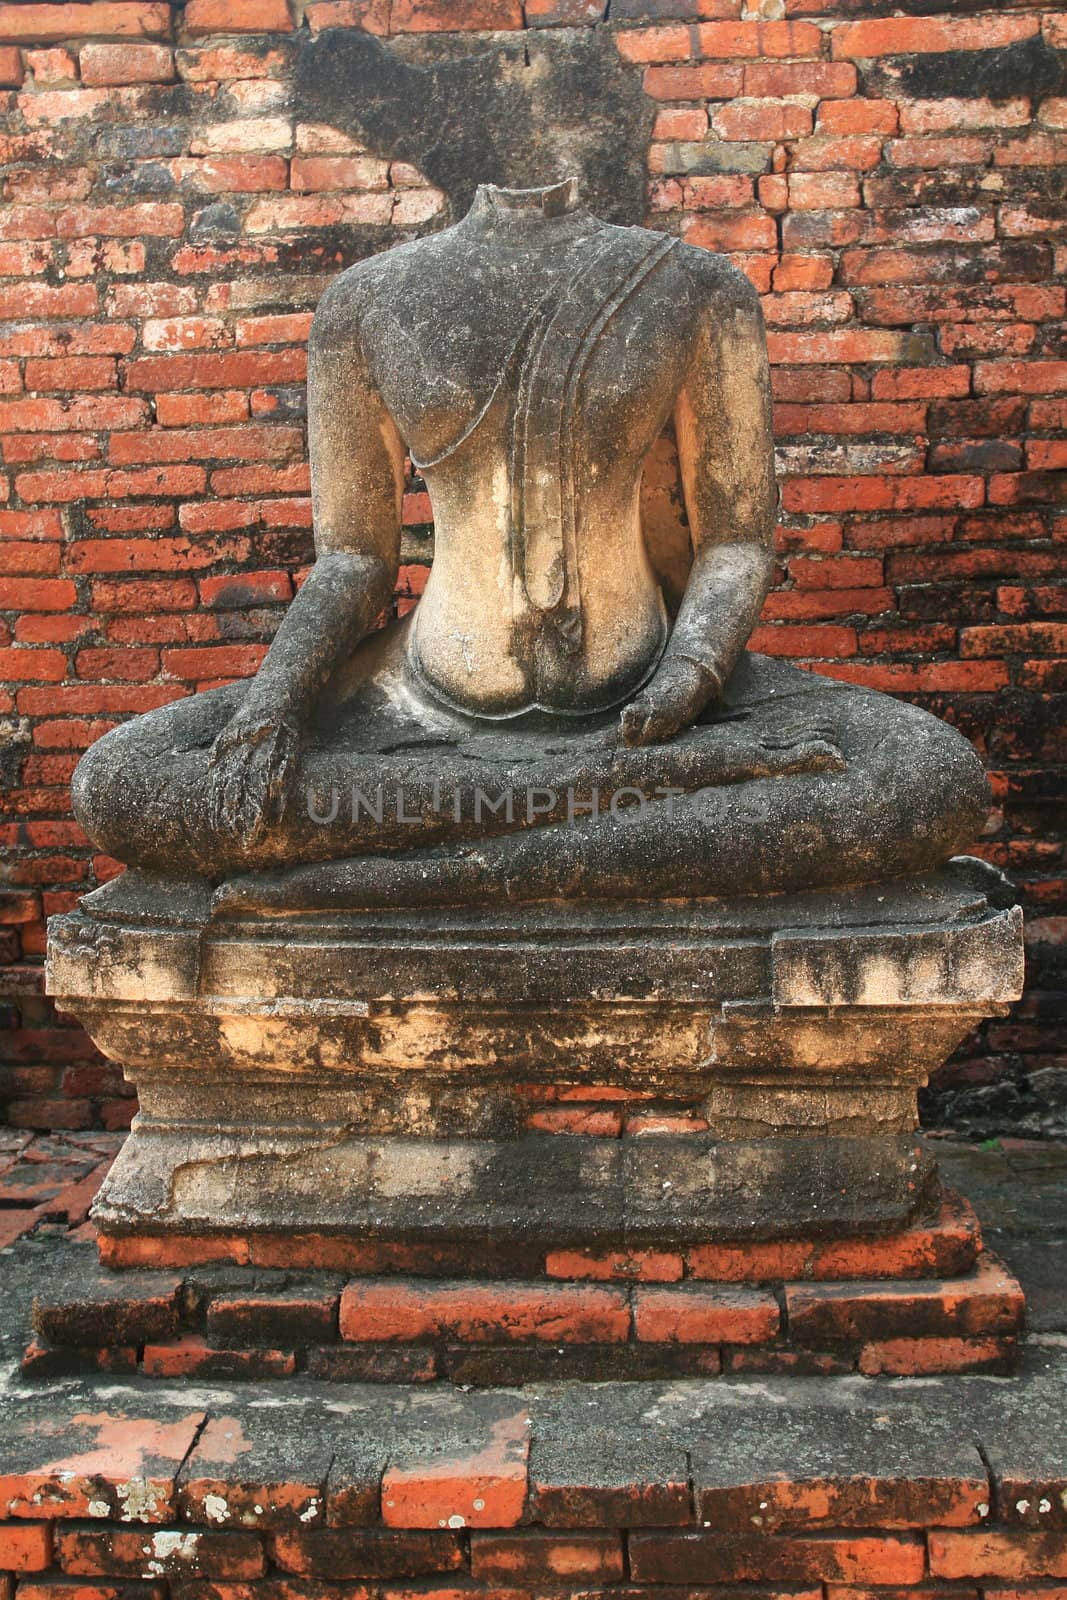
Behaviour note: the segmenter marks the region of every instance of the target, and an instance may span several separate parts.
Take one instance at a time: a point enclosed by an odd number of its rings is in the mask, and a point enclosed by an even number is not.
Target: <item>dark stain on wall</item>
[[[896,58],[868,63],[863,75],[865,91],[923,99],[983,97],[998,101],[1024,95],[1035,100],[1061,92],[1065,77],[1064,55],[1052,48],[1042,36],[1036,35],[1012,45],[990,49],[967,51],[958,50]]]
[[[475,44],[452,36],[385,43],[360,30],[328,30],[305,43],[297,65],[295,103],[300,120],[324,122],[360,138],[380,156],[410,162],[448,195],[453,220],[466,212],[479,181],[510,187],[537,186],[577,173],[589,208],[607,221],[640,224],[646,212],[646,154],[656,104],[643,93],[640,70],[622,61],[608,29],[596,27],[489,36]]]

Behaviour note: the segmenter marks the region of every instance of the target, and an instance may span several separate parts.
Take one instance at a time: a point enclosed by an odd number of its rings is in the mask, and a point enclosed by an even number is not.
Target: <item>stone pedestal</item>
[[[97,1204],[96,1222],[108,1240],[148,1233],[205,1237],[248,1230],[291,1236],[313,1231],[356,1239],[614,1248],[883,1232],[902,1227],[931,1196],[934,1171],[915,1141],[915,1091],[979,1019],[1004,1009],[1021,988],[1020,912],[1003,904],[1003,883],[979,863],[962,860],[926,877],[855,890],[728,902],[566,906],[218,921],[191,902],[170,925],[152,916],[136,882],[106,890],[50,924],[49,991],[137,1085],[142,1110]]]
[[[682,1324],[715,1282],[779,1283],[793,1326],[816,1329],[807,1349],[846,1341],[853,1364],[876,1336],[1014,1339],[1022,1306],[964,1216],[943,1204],[934,1164],[916,1136],[916,1090],[980,1018],[1004,1011],[1022,985],[1021,917],[1002,878],[979,862],[962,858],[929,875],[863,888],[736,901],[570,905],[214,920],[202,891],[154,898],[151,884],[131,873],[50,924],[49,990],[137,1084],[142,1110],[94,1210],[105,1264],[182,1268],[221,1260],[279,1271],[411,1275],[452,1286],[496,1280],[508,1293],[474,1315],[480,1343],[510,1342],[507,1307],[541,1296],[549,1329],[563,1279],[678,1281]],[[993,1321],[929,1314],[930,1289],[881,1320],[809,1308],[784,1288],[814,1278],[875,1282],[891,1277],[967,1280],[984,1305],[1000,1296]],[[789,1330],[771,1296],[747,1322],[704,1321],[690,1340],[673,1312],[644,1315],[652,1344],[698,1343],[706,1353],[739,1342],[783,1347]],[[601,1347],[644,1334],[631,1295],[571,1341]],[[408,1337],[392,1307],[385,1342],[453,1341],[455,1322],[440,1306]],[[341,1336],[360,1342],[359,1316],[381,1323],[380,1307],[348,1291]]]

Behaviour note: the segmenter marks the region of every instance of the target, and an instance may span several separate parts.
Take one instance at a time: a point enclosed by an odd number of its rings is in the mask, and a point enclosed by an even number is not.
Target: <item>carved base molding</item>
[[[960,861],[929,877],[846,891],[728,902],[538,906],[476,912],[314,914],[273,921],[217,921],[193,898],[153,896],[130,875],[50,924],[49,990],[137,1084],[142,1109],[94,1213],[104,1237],[136,1234],[323,1233],[380,1240],[618,1248],[884,1232],[903,1226],[936,1192],[932,1163],[914,1139],[916,1089],[979,1018],[1004,1009],[1021,985],[1020,912],[998,903],[1003,881],[976,862]],[[159,906],[182,911],[177,922],[160,921]]]

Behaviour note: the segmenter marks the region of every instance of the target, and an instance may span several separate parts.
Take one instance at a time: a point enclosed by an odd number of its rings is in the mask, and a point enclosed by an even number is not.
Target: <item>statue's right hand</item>
[[[259,713],[241,708],[217,736],[208,759],[210,788],[209,801],[212,827],[219,833],[237,838],[245,845],[256,843],[270,824],[279,820],[295,779],[299,759],[300,731],[285,716]]]
[[[623,742],[630,747],[668,741],[683,728],[690,725],[709,700],[711,689],[711,678],[689,659],[667,657],[661,664],[651,681],[624,709],[621,720]]]

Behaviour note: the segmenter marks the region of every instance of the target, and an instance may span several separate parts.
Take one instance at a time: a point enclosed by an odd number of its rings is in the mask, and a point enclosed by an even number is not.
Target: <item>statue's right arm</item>
[[[220,735],[212,752],[215,822],[221,830],[252,835],[281,812],[294,775],[301,732],[334,669],[370,629],[391,600],[399,562],[404,446],[366,367],[359,334],[361,296],[347,273],[327,289],[314,318],[309,345],[308,410],[316,561],[289,609],[237,713]]]
[[[399,563],[401,505],[404,477],[404,447],[366,368],[359,337],[359,298],[350,292],[347,273],[327,289],[313,322],[309,344],[308,402],[313,514],[316,562],[287,613],[251,690],[252,699],[301,719],[311,711],[332,669],[364,636],[391,601]]]

